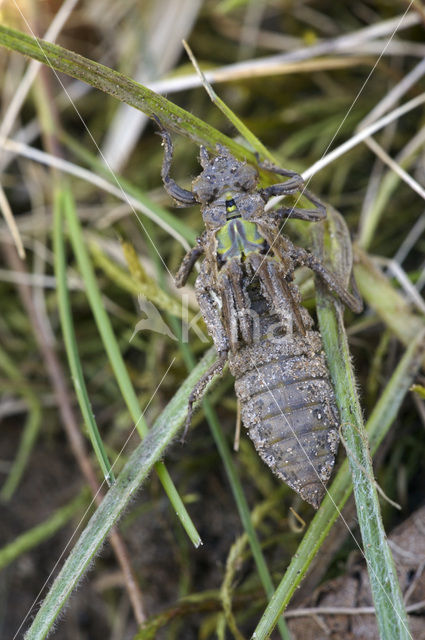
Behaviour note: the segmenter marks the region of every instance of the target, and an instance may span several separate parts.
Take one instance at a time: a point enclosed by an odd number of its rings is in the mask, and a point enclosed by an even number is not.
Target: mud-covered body
[[[235,380],[235,390],[241,406],[242,420],[260,455],[269,467],[304,499],[318,508],[334,464],[338,441],[339,419],[319,332],[313,330],[313,321],[301,303],[298,289],[293,282],[294,269],[299,265],[307,265],[352,309],[359,311],[362,305],[312,254],[292,244],[279,230],[281,219],[290,215],[304,220],[317,221],[327,215],[323,205],[309,193],[303,192],[316,207],[311,210],[293,208],[264,213],[265,202],[273,195],[297,193],[302,187],[302,178],[295,173],[274,167],[265,168],[289,177],[286,182],[261,190],[257,189],[258,176],[255,169],[238,161],[223,148],[219,148],[217,157],[211,159],[201,147],[202,173],[194,180],[191,191],[181,189],[169,176],[172,148],[168,132],[161,131],[166,146],[162,175],[167,192],[181,204],[200,203],[206,228],[196,247],[186,255],[176,277],[178,287],[184,284],[195,262],[201,255],[205,256],[195,286],[200,309],[219,356],[216,363],[199,382],[190,397],[188,419],[191,415],[193,403],[200,398],[210,378],[221,371],[227,361]]]
[[[304,336],[297,332],[286,333],[277,326],[277,317],[265,310],[260,317],[260,340],[251,345],[242,345],[234,352],[229,352],[229,367],[235,378],[235,390],[240,403],[242,420],[259,454],[271,470],[307,501],[317,507],[320,503],[333,468],[338,444],[338,414],[324,354],[320,334],[308,328]]]
[[[247,272],[241,257],[234,256],[231,261],[238,262],[237,269],[241,275],[241,287],[246,293],[245,308],[236,315],[249,317],[253,339],[248,342],[241,339],[239,325],[237,329],[238,339],[228,351],[229,368],[235,379],[235,391],[240,403],[242,421],[260,456],[273,472],[313,506],[318,508],[333,468],[338,445],[339,419],[320,334],[312,329],[313,322],[306,309],[300,308],[303,323],[306,328],[304,335],[295,329],[291,304],[287,300],[283,314],[278,315],[262,294],[258,278]],[[196,293],[210,333],[216,341],[216,346],[222,346],[223,335],[217,336],[217,323],[209,321],[210,316],[203,297],[211,285],[205,261],[196,282]],[[222,291],[225,286],[229,297],[229,279],[226,271],[235,271],[235,264],[226,264],[218,274],[216,293],[218,307],[223,299]],[[299,294],[296,286],[291,282],[288,286],[292,300],[298,300]],[[226,339],[231,343],[231,329],[227,326]],[[286,327],[280,318],[285,314],[289,320]],[[220,286],[224,277],[225,284]]]

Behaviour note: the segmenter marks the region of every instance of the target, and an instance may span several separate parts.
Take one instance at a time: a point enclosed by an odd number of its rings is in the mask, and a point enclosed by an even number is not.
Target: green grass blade
[[[85,285],[86,293],[101,337],[112,368],[124,400],[141,437],[145,437],[148,432],[148,428],[141,412],[139,402],[128,373],[117,342],[108,316],[104,308],[101,294],[99,290],[94,272],[84,240],[80,224],[75,209],[71,194],[67,191],[64,198],[65,215],[68,223],[71,242]],[[156,470],[173,507],[194,545],[199,546],[201,539],[163,463],[156,464]]]
[[[362,249],[367,250],[376,239],[377,231],[384,215],[391,203],[391,199],[401,180],[400,176],[393,171],[389,171],[383,178],[379,190],[374,199],[369,205],[367,212],[360,224],[357,242]],[[414,153],[402,159],[396,158],[396,161],[403,170],[411,170],[411,166],[416,160],[417,153]]]
[[[10,500],[19,484],[28,462],[40,429],[42,416],[42,412],[40,403],[36,395],[32,390],[19,369],[10,358],[5,350],[0,345],[0,368],[12,382],[14,388],[13,391],[21,393],[28,406],[28,412],[17,452],[7,477],[0,491],[0,498],[6,501]]]
[[[109,485],[113,484],[115,478],[102,441],[92,410],[79,357],[77,343],[74,328],[67,284],[65,250],[63,231],[64,214],[63,209],[63,189],[58,189],[55,194],[54,212],[53,240],[55,260],[55,273],[57,280],[58,305],[63,336],[74,387],[82,415],[95,453],[105,479]]]
[[[136,296],[140,295],[154,303],[157,308],[167,312],[183,320],[187,320],[187,311],[182,305],[180,300],[168,294],[162,289],[158,285],[154,279],[148,277],[145,273],[143,278],[138,276],[137,272],[132,272],[130,265],[130,257],[137,256],[129,243],[121,242],[121,247],[128,264],[130,272],[121,267],[107,256],[95,242],[90,243],[90,252],[96,266],[103,270],[110,280],[122,289]],[[190,315],[189,320],[193,319]]]
[[[214,349],[210,349],[184,382],[157,419],[146,437],[133,452],[117,479],[90,520],[73,549],[43,602],[26,636],[26,640],[40,640],[46,636],[69,596],[88,567],[114,524],[123,513],[146,477],[164,454],[167,447],[176,436],[186,416],[189,395],[196,383],[212,364],[216,356]]]
[[[201,80],[203,85],[211,100],[222,112],[230,122],[249,144],[249,145],[265,158],[274,163],[276,162],[273,156],[265,146],[261,142],[217,94],[209,82],[200,68],[194,55],[188,44],[183,40],[183,44],[193,65]]]
[[[18,536],[9,544],[0,549],[0,571],[19,557],[48,539],[52,536],[61,528],[87,503],[88,497],[88,493],[85,488],[79,495],[70,502],[59,509],[51,516],[47,520]]]
[[[393,332],[406,347],[425,327],[424,314],[416,313],[409,301],[392,285],[390,280],[377,268],[375,264],[361,249],[357,248],[356,253],[357,262],[355,268],[355,273],[360,292],[367,303],[379,316],[387,327]]]
[[[118,183],[125,193],[139,201],[150,214],[150,219],[158,224],[158,219],[162,220],[170,227],[174,230],[191,245],[195,244],[197,235],[181,218],[181,214],[175,215],[148,197],[145,192],[132,182],[120,175],[110,171],[101,158],[88,150],[73,137],[62,131],[59,136],[64,145],[73,152],[78,160],[82,162],[98,175],[102,176],[112,183]],[[146,220],[144,224],[146,227]]]
[[[11,499],[20,482],[23,475],[39,433],[42,420],[42,415],[40,403],[32,397],[27,396],[28,410],[28,415],[25,421],[23,431],[17,452],[6,480],[1,490],[0,495],[1,500],[7,501]]]
[[[406,640],[410,638],[406,613],[394,563],[383,525],[378,495],[374,479],[373,468],[368,446],[368,440],[364,430],[361,408],[358,400],[354,375],[352,370],[348,345],[344,328],[341,308],[335,309],[334,302],[330,294],[323,290],[319,294],[318,315],[323,341],[335,387],[337,401],[342,422],[342,433],[351,471],[358,518],[363,544],[363,552],[367,561],[370,584],[380,633],[382,639],[395,637]]]
[[[86,83],[141,111],[151,117],[155,115],[159,118],[164,126],[190,138],[199,145],[205,145],[210,151],[215,152],[217,143],[225,146],[240,160],[246,159],[252,164],[256,165],[256,159],[254,154],[233,140],[160,95],[118,72],[50,42],[34,38],[24,33],[0,24],[0,45],[34,59],[60,72],[65,73]]]
[[[396,637],[407,640],[410,636],[405,608],[394,562],[386,536],[382,518],[367,435],[364,429],[363,418],[357,391],[355,378],[351,362],[347,337],[345,331],[342,306],[335,299],[324,285],[316,279],[318,298],[317,309],[320,329],[335,390],[341,421],[341,432],[348,458],[352,479],[358,519],[363,543],[363,551],[367,564],[372,595],[379,629],[382,638]],[[334,235],[334,215],[322,226],[326,229],[323,235],[320,231],[314,237],[316,252],[320,258],[335,262],[335,253],[332,249]],[[338,268],[336,264],[334,270],[339,275]]]

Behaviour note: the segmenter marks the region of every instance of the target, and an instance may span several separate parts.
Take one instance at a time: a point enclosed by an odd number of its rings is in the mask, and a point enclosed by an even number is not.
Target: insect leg
[[[238,348],[238,312],[234,297],[233,284],[231,279],[227,273],[220,273],[220,292],[222,303],[222,317],[230,345],[231,350],[234,351]]]
[[[192,418],[193,412],[193,405],[203,394],[208,383],[214,375],[221,373],[227,360],[228,346],[228,339],[220,315],[220,309],[212,294],[213,290],[211,285],[210,278],[203,265],[196,281],[195,286],[195,290],[201,313],[207,326],[208,331],[212,337],[218,354],[218,359],[199,380],[190,394],[188,402],[188,411],[182,440],[184,440]]]
[[[184,286],[193,267],[198,259],[204,252],[204,248],[201,243],[201,239],[198,239],[198,245],[189,250],[184,257],[182,262],[175,277],[175,283],[177,287],[182,287]]]
[[[285,239],[292,260],[297,264],[307,266],[319,276],[332,292],[336,294],[344,304],[356,313],[360,313],[363,308],[363,302],[356,287],[353,288],[353,294],[349,293],[343,285],[334,274],[327,269],[317,257],[300,247],[296,247],[287,239]],[[353,283],[353,276],[351,280]]]
[[[213,298],[213,294],[214,290],[211,284],[210,279],[204,270],[203,265],[196,281],[195,286],[196,295],[202,316],[206,324],[208,331],[212,338],[217,351],[220,354],[228,351],[229,347],[229,342],[226,331],[221,318],[219,304],[219,300]]]
[[[296,172],[289,170],[283,168],[279,166],[274,164],[267,160],[257,162],[259,167],[260,168],[270,172],[292,178],[297,182],[300,188],[304,183],[303,178]]]
[[[314,209],[307,209],[296,207],[282,207],[273,211],[273,214],[280,218],[292,218],[304,220],[312,222],[322,220],[326,217],[326,207],[317,197],[312,195],[311,192],[305,189],[299,189],[301,195],[309,200],[315,207]],[[269,195],[288,195],[284,192],[278,192],[275,191]],[[279,188],[282,185],[274,185],[268,189],[275,187]],[[263,193],[268,190],[266,188]],[[286,183],[283,183],[283,188]]]
[[[291,195],[299,191],[303,186],[303,181],[298,179],[298,176],[285,182],[272,185],[263,189],[259,190],[259,192],[266,203],[272,196],[282,196]]]
[[[230,282],[232,295],[237,316],[238,324],[243,341],[247,344],[251,344],[253,339],[253,334],[251,312],[251,302],[242,281],[243,275],[240,263],[234,261],[230,261],[227,268],[227,272]]]
[[[173,154],[173,146],[171,138],[167,130],[163,128],[159,120],[155,118],[160,128],[159,134],[162,137],[164,149],[164,157],[161,172],[161,176],[164,183],[164,186],[169,195],[176,201],[179,206],[189,206],[197,202],[192,192],[180,187],[170,176],[170,171]]]
[[[227,361],[227,352],[224,353],[221,353],[216,361],[199,380],[189,395],[188,404],[188,411],[184,426],[184,430],[181,440],[182,444],[186,437],[193,415],[193,404],[202,397],[208,384],[213,377],[221,374]]]

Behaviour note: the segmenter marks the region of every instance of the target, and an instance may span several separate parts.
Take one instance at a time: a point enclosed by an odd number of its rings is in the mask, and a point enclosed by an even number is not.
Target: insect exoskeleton
[[[261,168],[286,177],[287,181],[258,189],[258,174],[255,168],[234,158],[225,147],[217,146],[217,155],[211,158],[204,147],[200,150],[201,174],[194,180],[190,191],[180,187],[169,175],[173,150],[169,132],[160,128],[165,149],[162,176],[167,193],[180,205],[200,204],[205,228],[195,247],[187,253],[176,276],[176,284],[183,287],[197,259],[204,257],[195,285],[195,289],[201,312],[218,353],[218,359],[190,393],[186,429],[190,422],[194,403],[199,400],[212,377],[222,371],[227,361],[235,380],[235,389],[241,408],[242,420],[259,454],[272,471],[317,509],[320,504],[333,468],[338,444],[339,417],[320,336],[313,328],[313,320],[302,305],[299,291],[293,280],[294,269],[301,265],[309,267],[341,301],[354,311],[361,311],[362,303],[358,297],[348,292],[344,284],[311,253],[295,245],[279,231],[282,223],[289,216],[314,222],[327,216],[324,204],[304,188],[302,178],[297,173],[268,164]],[[313,204],[311,209],[284,206],[270,214],[264,211],[265,204],[274,195],[301,194]]]

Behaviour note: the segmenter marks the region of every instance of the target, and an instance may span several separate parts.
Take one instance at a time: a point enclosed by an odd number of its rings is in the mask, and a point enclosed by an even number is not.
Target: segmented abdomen
[[[257,344],[244,346],[229,355],[230,369],[235,378],[235,390],[241,405],[242,420],[258,452],[268,466],[306,501],[317,509],[325,492],[325,485],[331,475],[338,443],[338,414],[324,354],[320,334],[315,331],[307,331],[306,335],[292,334],[281,335],[274,338],[264,337]]]

